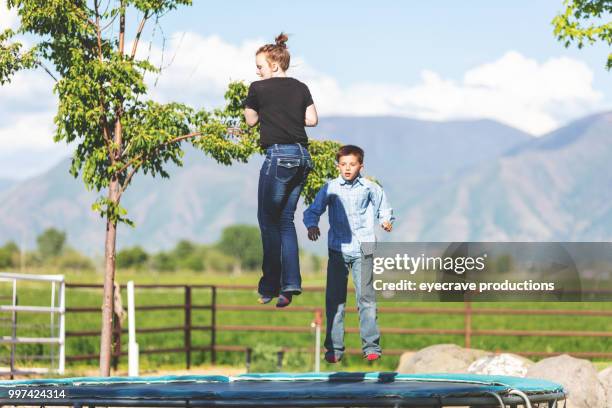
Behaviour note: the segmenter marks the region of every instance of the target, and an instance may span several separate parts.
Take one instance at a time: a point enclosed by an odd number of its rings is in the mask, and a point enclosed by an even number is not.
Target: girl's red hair
[[[274,62],[278,63],[282,70],[285,71],[289,68],[290,62],[290,55],[286,45],[288,38],[287,34],[281,32],[275,39],[275,44],[267,44],[262,46],[257,50],[256,55],[262,53],[266,53],[266,60],[270,63]]]

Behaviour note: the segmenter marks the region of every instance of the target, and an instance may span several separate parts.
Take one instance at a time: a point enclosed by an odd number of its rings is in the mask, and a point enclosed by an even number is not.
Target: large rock
[[[542,378],[562,384],[569,393],[569,397],[567,403],[567,408],[607,408],[604,387],[598,377],[597,371],[591,362],[587,360],[579,359],[566,355],[563,355],[544,359],[529,368],[526,377]]]
[[[416,373],[456,373],[467,372],[468,367],[477,359],[489,354],[488,352],[480,350],[463,348],[453,344],[441,344],[424,348],[416,353],[404,353],[400,359],[396,372],[409,374]]]
[[[607,404],[606,408],[612,408],[612,365],[599,373],[598,377],[604,388],[606,395]]]
[[[529,369],[534,363],[528,359],[518,355],[507,353],[503,353],[497,355],[481,357],[472,363],[468,368],[468,373],[491,375],[507,375],[511,376],[524,377]]]

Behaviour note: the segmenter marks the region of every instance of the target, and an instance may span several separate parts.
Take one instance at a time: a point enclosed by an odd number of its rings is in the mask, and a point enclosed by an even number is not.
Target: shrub
[[[176,270],[177,265],[176,265],[174,257],[165,252],[159,252],[153,256],[151,264],[152,269],[159,271],[172,271]]]
[[[95,266],[91,259],[83,255],[79,252],[73,249],[69,248],[64,251],[63,254],[54,258],[53,263],[57,265],[60,269],[83,270],[94,270]]]
[[[221,251],[238,259],[242,268],[253,270],[259,268],[262,262],[263,254],[259,228],[255,226],[245,225],[233,225],[235,226],[226,227],[223,231],[218,247]]]
[[[37,237],[38,251],[42,259],[47,259],[55,256],[59,256],[62,252],[64,248],[66,241],[66,233],[58,230],[54,228],[47,229]]]
[[[126,269],[128,268],[141,269],[145,266],[149,259],[149,255],[144,249],[139,246],[134,246],[136,247],[122,249],[117,253],[116,264],[118,268],[122,268]]]

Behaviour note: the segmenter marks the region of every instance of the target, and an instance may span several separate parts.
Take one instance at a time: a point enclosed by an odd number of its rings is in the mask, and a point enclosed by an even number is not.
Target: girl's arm
[[[244,109],[244,114],[245,120],[248,126],[254,126],[258,123],[259,119],[259,117],[258,112],[248,107]]]
[[[318,117],[316,109],[314,104],[312,104],[307,107],[305,114],[305,126],[309,127],[313,127],[317,125],[318,123]]]

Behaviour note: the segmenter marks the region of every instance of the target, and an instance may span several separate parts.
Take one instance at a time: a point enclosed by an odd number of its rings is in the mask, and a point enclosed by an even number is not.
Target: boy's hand
[[[316,241],[320,235],[320,231],[318,227],[312,227],[308,228],[308,238],[313,241]]]
[[[392,229],[392,224],[390,222],[386,221],[382,223],[382,227],[385,231],[390,232]]]

